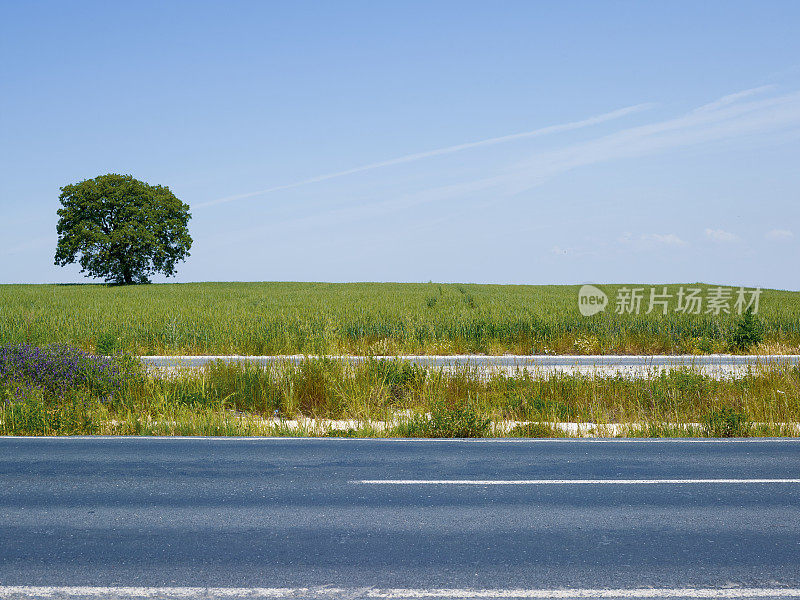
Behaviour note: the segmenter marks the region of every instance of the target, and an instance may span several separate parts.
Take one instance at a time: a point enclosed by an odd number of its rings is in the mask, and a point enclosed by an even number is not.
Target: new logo
[[[578,304],[580,312],[583,316],[590,316],[598,313],[604,310],[608,303],[608,297],[602,290],[592,285],[584,285],[579,289],[578,300]]]

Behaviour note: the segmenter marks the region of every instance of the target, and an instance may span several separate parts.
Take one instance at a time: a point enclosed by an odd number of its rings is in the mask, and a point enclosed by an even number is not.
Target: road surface
[[[559,372],[564,373],[626,374],[639,377],[666,369],[685,367],[693,368],[714,376],[722,376],[746,372],[749,367],[788,365],[800,367],[800,355],[636,355],[622,356],[600,355],[516,355],[496,356],[460,355],[456,356],[427,356],[373,357],[384,360],[404,360],[426,368],[449,368],[470,367],[483,370],[492,369],[508,372],[523,369],[535,375],[546,375]],[[192,368],[202,367],[206,363],[219,360],[226,362],[247,362],[265,366],[273,364],[290,363],[297,364],[314,357],[295,355],[291,356],[145,356],[141,357],[146,366],[157,369]],[[368,357],[358,356],[331,356],[330,359],[356,363],[364,362]]]
[[[50,438],[0,438],[0,598],[112,598],[300,597],[305,598],[800,597],[800,440],[641,440],[430,440]]]
[[[800,355],[510,355],[496,356],[474,355],[411,355],[407,356],[381,356],[372,358],[387,360],[401,359],[424,367],[451,366],[458,365],[484,367],[499,366],[504,367],[527,366],[556,366],[569,367],[573,366],[624,367],[641,366],[656,367],[697,366],[736,366],[784,364],[800,365]],[[159,367],[179,366],[197,367],[216,360],[227,362],[245,361],[265,365],[284,362],[299,363],[314,356],[299,355],[281,356],[240,356],[222,355],[218,356],[141,356],[142,360],[150,366]],[[343,360],[356,363],[366,361],[368,357],[360,356],[340,355],[328,357],[334,360]]]

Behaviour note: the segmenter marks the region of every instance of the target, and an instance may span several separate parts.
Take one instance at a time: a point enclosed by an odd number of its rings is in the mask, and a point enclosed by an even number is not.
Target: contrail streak
[[[285,190],[379,168],[411,162],[427,158],[449,154],[473,148],[493,145],[521,139],[536,137],[577,129],[624,117],[632,113],[651,108],[654,104],[646,103],[631,106],[578,121],[541,128],[530,131],[465,143],[408,155],[384,161],[372,163],[338,172],[320,175],[304,180],[247,193],[229,196],[194,205],[195,208],[211,206]]]

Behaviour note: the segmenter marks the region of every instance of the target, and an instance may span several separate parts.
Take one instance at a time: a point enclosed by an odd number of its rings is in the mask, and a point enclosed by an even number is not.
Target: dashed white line
[[[509,480],[478,480],[464,479],[442,480],[383,479],[354,481],[350,483],[369,485],[474,485],[478,486],[497,485],[503,486],[516,485],[654,485],[718,484],[800,484],[800,478],[781,478],[721,479],[716,479],[531,479]]]

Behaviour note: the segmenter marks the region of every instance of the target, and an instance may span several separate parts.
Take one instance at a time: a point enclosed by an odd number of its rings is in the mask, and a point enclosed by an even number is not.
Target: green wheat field
[[[620,285],[600,286],[612,301],[604,312],[587,318],[579,313],[577,299],[579,286],[363,283],[194,283],[115,287],[102,285],[0,285],[0,344],[25,342],[39,346],[58,342],[101,354],[126,353],[149,355],[241,354],[246,355],[311,354],[319,355],[480,354],[695,354],[745,351],[795,354],[800,351],[800,292],[763,290],[758,313],[759,343],[743,349],[732,342],[739,318],[731,305],[731,314],[678,314],[671,307],[665,316],[659,308],[648,315],[646,297],[639,314],[615,314],[614,300]],[[682,284],[708,292],[710,285]],[[675,293],[681,284],[670,284],[667,291]],[[650,291],[650,283],[631,286]],[[660,291],[664,284],[652,284]]]

